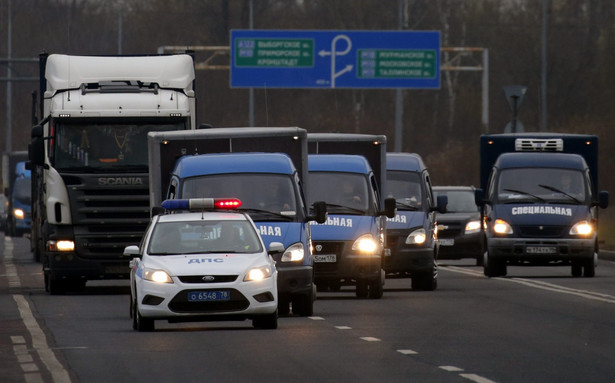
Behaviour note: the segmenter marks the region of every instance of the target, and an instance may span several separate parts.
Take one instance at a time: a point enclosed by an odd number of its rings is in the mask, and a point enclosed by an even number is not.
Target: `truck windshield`
[[[389,170],[387,173],[387,193],[389,197],[392,196],[397,200],[397,208],[401,210],[414,210],[421,206],[422,204],[421,179],[419,174],[415,172],[401,171],[395,171]]]
[[[78,122],[73,120],[69,122],[58,119],[52,129],[52,138],[49,143],[53,166],[60,171],[102,171],[113,171],[124,168],[146,171],[148,166],[147,135],[148,131],[166,131],[186,129],[186,120],[171,119],[158,120],[150,119],[146,121],[134,119],[126,119],[119,122],[116,118],[111,122],[94,121],[85,119]]]
[[[364,175],[360,174],[333,172],[310,172],[310,178],[308,194],[308,198],[310,206],[314,201],[325,201],[328,207],[328,211],[333,214],[364,214],[368,209],[369,205],[368,180]]]
[[[242,201],[241,209],[252,210],[251,215],[255,221],[277,219],[287,217],[292,218],[297,216],[298,206],[294,183],[289,175],[273,174],[249,173],[231,173],[229,174],[222,174],[193,177],[186,179],[177,198],[199,198],[210,197],[237,198]],[[266,214],[268,212],[274,213],[274,215]]]
[[[504,169],[499,174],[499,179],[496,185],[497,191],[497,200],[504,203],[534,202],[541,203],[584,204],[591,198],[587,179],[582,172],[568,169],[540,168],[524,168],[522,169]]]

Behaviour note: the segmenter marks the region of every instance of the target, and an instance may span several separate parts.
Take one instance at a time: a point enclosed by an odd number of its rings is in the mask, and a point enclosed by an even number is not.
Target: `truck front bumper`
[[[488,257],[495,259],[499,259],[509,261],[536,263],[541,263],[545,264],[560,261],[586,260],[593,259],[595,252],[596,254],[595,238],[581,239],[574,238],[558,239],[530,238],[532,239],[520,238],[487,238]]]
[[[89,260],[81,258],[74,252],[45,252],[43,259],[43,272],[50,278],[56,280],[89,280],[112,279],[128,279],[130,275],[129,260]]]

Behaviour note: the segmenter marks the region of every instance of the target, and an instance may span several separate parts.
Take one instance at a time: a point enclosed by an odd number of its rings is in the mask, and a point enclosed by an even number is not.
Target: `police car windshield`
[[[336,172],[310,172],[310,178],[308,194],[308,200],[310,205],[315,201],[326,201],[329,213],[337,214],[346,213],[349,214],[365,214],[369,206],[369,191],[367,178],[361,174]]]
[[[203,221],[166,222],[159,222],[154,228],[150,238],[147,252],[151,255],[176,255],[214,253],[253,253],[263,251],[258,235],[251,224],[247,221],[233,221],[223,220],[217,221],[205,220]]]
[[[202,198],[220,196],[237,198],[242,201],[241,210],[246,210],[254,220],[291,220],[298,216],[298,209],[301,205],[297,200],[294,184],[290,176],[277,174],[245,173],[232,173],[228,174],[218,174],[187,178],[180,191],[179,198]]]
[[[387,196],[396,198],[397,204],[397,208],[401,210],[418,210],[422,203],[421,181],[419,173],[414,172],[388,170],[387,173]]]
[[[522,169],[506,169],[501,171],[496,185],[497,191],[497,198],[500,202],[507,203],[532,202],[546,203],[575,204],[586,203],[591,196],[589,190],[587,179],[582,172],[568,169],[540,168],[526,168]]]
[[[434,199],[439,195],[446,195],[448,198],[447,213],[473,213],[479,211],[478,206],[476,205],[473,191],[469,190],[437,190],[433,189]]]
[[[53,139],[49,141],[52,161],[55,168],[60,171],[103,171],[112,172],[119,170],[146,172],[148,167],[147,132],[152,131],[164,131],[186,129],[186,123],[184,119],[152,119],[147,121],[132,119],[114,119],[108,123],[86,119],[79,119],[79,122],[73,121],[58,120],[54,126]]]

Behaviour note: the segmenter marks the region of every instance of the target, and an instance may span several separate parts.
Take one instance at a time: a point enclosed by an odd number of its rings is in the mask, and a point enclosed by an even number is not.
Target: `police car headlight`
[[[505,221],[500,219],[496,219],[493,228],[494,233],[499,234],[512,234],[513,232],[512,227]]]
[[[376,253],[379,247],[379,242],[370,234],[366,234],[356,239],[352,246],[352,251],[358,251],[362,253]]]
[[[405,244],[411,244],[409,245],[416,244],[420,245],[426,242],[426,233],[425,229],[421,228],[414,231],[408,235],[408,236],[405,241]]]
[[[465,234],[470,234],[474,233],[479,232],[481,228],[480,226],[480,222],[479,220],[475,220],[467,223],[465,227]]]
[[[161,283],[173,283],[173,281],[166,271],[160,270],[145,269],[143,272],[143,279],[154,282]]]
[[[305,252],[302,243],[295,243],[287,248],[283,254],[281,258],[281,262],[286,262],[303,261]]]
[[[258,267],[250,269],[246,274],[243,280],[244,282],[253,281],[259,281],[263,280],[272,276],[273,272],[272,268],[269,266],[261,266],[263,267]]]
[[[574,235],[589,236],[593,234],[594,230],[592,224],[587,221],[581,221],[572,226],[572,227],[569,233],[570,235]]]
[[[24,211],[23,210],[19,208],[15,208],[13,211],[14,217],[17,219],[24,219],[25,215]]]

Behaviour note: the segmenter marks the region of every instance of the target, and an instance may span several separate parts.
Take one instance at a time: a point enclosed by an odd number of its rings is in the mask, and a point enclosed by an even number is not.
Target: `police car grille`
[[[557,238],[561,237],[566,227],[562,226],[520,226],[519,229],[521,236],[524,237],[536,238],[543,237]]]
[[[196,290],[184,290],[178,293],[171,301],[168,306],[171,311],[179,313],[209,313],[235,311],[245,310],[249,306],[249,302],[243,294],[234,289],[230,289],[230,300],[224,301],[215,301],[193,302],[188,301],[188,291],[192,292]],[[210,290],[204,289],[200,289],[199,292],[205,292]]]
[[[181,282],[189,284],[192,283],[218,283],[233,282],[237,279],[238,275],[195,275],[191,276],[180,276],[178,277]]]

